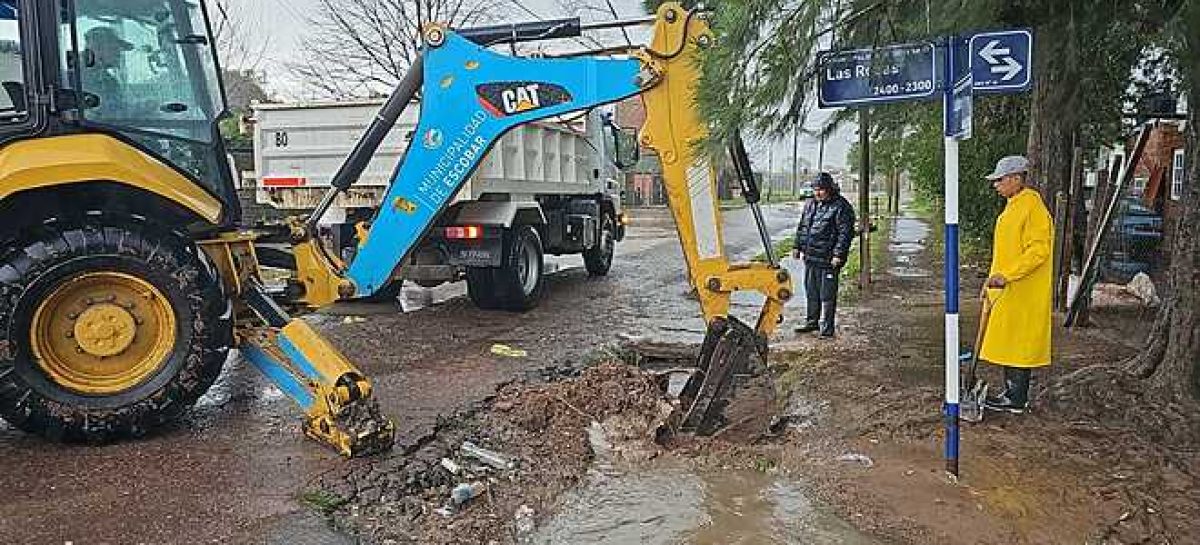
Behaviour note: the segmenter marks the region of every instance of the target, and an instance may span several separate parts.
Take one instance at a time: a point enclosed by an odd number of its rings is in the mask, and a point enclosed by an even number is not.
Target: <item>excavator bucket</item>
[[[683,390],[681,398],[690,401],[689,407],[680,424],[680,431],[708,435],[722,426],[722,409],[728,402],[734,375],[748,371],[755,357],[765,362],[767,349],[765,340],[755,329],[732,317],[720,317],[710,323],[702,346],[698,364],[700,371]]]

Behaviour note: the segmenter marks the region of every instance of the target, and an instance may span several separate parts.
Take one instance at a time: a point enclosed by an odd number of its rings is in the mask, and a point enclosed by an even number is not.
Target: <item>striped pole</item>
[[[944,67],[944,116],[946,120],[944,196],[945,214],[945,258],[944,271],[945,305],[945,399],[943,411],[946,431],[945,446],[946,469],[955,480],[959,475],[959,319],[958,297],[959,287],[958,233],[959,183],[959,143],[950,130],[950,117],[953,110],[953,97],[957,73],[955,63],[956,39],[952,37],[946,40]]]
[[[945,178],[945,381],[945,403],[944,412],[946,428],[945,458],[947,471],[957,479],[959,472],[959,319],[958,296],[959,287],[958,266],[958,140],[948,137],[945,142],[946,169]]]

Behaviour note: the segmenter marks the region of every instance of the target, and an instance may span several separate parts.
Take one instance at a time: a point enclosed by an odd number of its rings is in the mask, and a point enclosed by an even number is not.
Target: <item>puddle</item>
[[[622,473],[611,470],[594,470],[584,485],[568,497],[561,511],[521,543],[542,544],[679,544],[712,545],[773,543],[786,544],[868,544],[874,541],[812,500],[800,483],[765,473],[745,470],[696,473],[676,462],[662,461],[653,465]]]
[[[908,278],[926,277],[931,275],[930,271],[914,265],[917,255],[924,251],[930,231],[927,223],[919,219],[905,216],[896,218],[893,226],[888,248],[892,263],[886,271],[890,274],[897,277]]]

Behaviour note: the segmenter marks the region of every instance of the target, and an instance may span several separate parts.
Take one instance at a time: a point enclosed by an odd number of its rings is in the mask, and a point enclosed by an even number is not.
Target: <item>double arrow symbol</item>
[[[1003,74],[1000,81],[1008,81],[1012,79],[1021,72],[1024,67],[1012,57],[1010,48],[1001,46],[1000,40],[991,40],[988,44],[979,51],[979,55],[989,64],[991,73],[996,74]]]

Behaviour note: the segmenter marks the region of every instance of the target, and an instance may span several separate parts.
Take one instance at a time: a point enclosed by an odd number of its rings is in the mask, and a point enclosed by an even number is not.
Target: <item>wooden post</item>
[[[1068,297],[1069,281],[1073,271],[1075,241],[1076,237],[1075,230],[1077,215],[1082,204],[1083,164],[1083,148],[1077,145],[1073,150],[1072,171],[1071,178],[1067,191],[1061,240],[1061,247],[1059,251],[1059,273],[1057,289],[1058,310],[1065,310]]]
[[[1063,249],[1067,209],[1067,197],[1062,190],[1054,194],[1054,234],[1052,254],[1052,269],[1056,284],[1053,299],[1053,305],[1056,310],[1064,310],[1065,304],[1062,295],[1057,288],[1057,283],[1062,279],[1062,271],[1069,268],[1064,265],[1061,258]]]
[[[869,133],[870,129],[870,121],[869,108],[864,108],[859,109],[859,139],[861,156],[859,190],[859,223],[860,237],[859,241],[860,263],[859,287],[864,290],[870,283],[870,271],[871,267],[869,245],[870,205],[869,200],[871,166],[869,149],[870,143]]]

